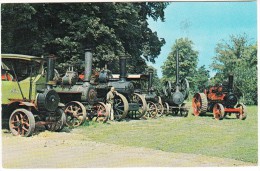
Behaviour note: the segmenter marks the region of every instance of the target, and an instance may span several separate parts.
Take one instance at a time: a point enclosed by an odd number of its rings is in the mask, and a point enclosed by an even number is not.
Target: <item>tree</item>
[[[173,44],[172,50],[168,56],[162,67],[162,71],[163,75],[162,81],[175,81],[176,75],[176,58],[177,52],[178,50],[179,62],[179,77],[182,78],[187,78],[190,83],[190,86],[193,90],[195,85],[195,80],[192,78],[194,77],[196,73],[196,69],[198,61],[198,52],[194,50],[193,49],[192,44],[193,46],[193,42],[187,38],[181,38],[176,40],[174,46]]]
[[[194,93],[193,94],[197,92],[203,92],[204,89],[207,88],[209,80],[210,74],[209,76],[209,72],[210,71],[206,70],[205,65],[203,65],[197,69],[196,72],[196,73],[193,78],[194,82],[195,85],[193,89],[194,91]]]
[[[213,62],[211,66],[214,70],[218,72],[215,79],[218,80],[223,80],[228,77],[229,73],[234,75],[234,82],[235,86],[243,96],[242,101],[247,104],[257,104],[257,45],[249,42],[249,40],[246,34],[236,36],[232,35],[231,34],[229,42],[222,41],[221,43],[217,44],[216,51],[216,55],[213,59]]]
[[[111,62],[117,60],[120,53],[124,53],[131,56],[132,61],[140,61],[142,56],[148,61],[154,62],[154,60],[160,54],[161,48],[165,43],[164,39],[159,39],[156,32],[153,32],[148,26],[147,18],[151,17],[155,20],[159,19],[164,21],[164,10],[169,3],[143,2],[139,3],[69,3],[9,4],[2,4],[1,8],[2,20],[2,53],[18,53],[37,56],[53,54],[57,56],[58,69],[64,71],[68,66],[72,65],[82,71],[81,65],[84,55],[84,48],[92,46],[94,58],[93,61],[96,66],[100,68],[109,63],[109,68],[117,72],[118,68],[114,67],[115,62]],[[143,61],[142,66],[147,65]],[[130,63],[136,66],[134,62]]]

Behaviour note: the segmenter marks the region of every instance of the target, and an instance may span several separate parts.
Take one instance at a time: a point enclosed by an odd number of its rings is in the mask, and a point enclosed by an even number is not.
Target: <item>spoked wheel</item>
[[[206,95],[203,93],[196,93],[193,98],[192,101],[193,114],[196,116],[200,116],[199,115],[207,112],[207,106],[208,104]]]
[[[109,117],[109,110],[107,106],[108,105],[106,105],[102,102],[98,102],[98,103],[93,105],[94,111],[95,114],[96,112],[96,117],[95,121],[98,122],[103,122],[103,123],[107,122],[107,121]]]
[[[114,120],[119,121],[125,118],[128,113],[129,105],[127,99],[122,94],[118,93],[117,94],[117,95],[114,100],[113,111],[114,109]]]
[[[186,103],[183,103],[181,106],[180,111],[180,115],[184,117],[187,117],[189,112],[189,108],[188,110]]]
[[[131,117],[134,118],[138,119],[140,118],[146,113],[147,109],[147,104],[145,98],[141,95],[137,93],[134,93],[132,99],[132,103],[137,103],[139,107],[140,108],[136,111],[129,111]]]
[[[240,113],[236,114],[237,119],[244,120],[245,120],[247,116],[246,111],[246,106],[243,104],[239,104],[235,107],[238,108],[240,108]]]
[[[66,123],[66,116],[62,109],[58,108],[58,110],[57,108],[54,114],[50,114],[50,115],[46,117],[46,121],[47,123],[45,124],[45,128],[50,131],[54,131],[56,132],[61,131],[64,127]]]
[[[145,114],[144,116],[147,118],[151,118],[149,117],[154,118],[155,118],[158,112],[158,109],[156,104],[150,101],[147,102],[148,109]]]
[[[170,113],[169,109],[170,110],[169,108],[169,104],[166,102],[163,103],[164,111],[164,115],[167,115],[165,116],[169,115],[169,111]]]
[[[33,114],[29,111],[25,109],[16,109],[11,115],[9,121],[9,127],[12,134],[16,136],[21,136],[26,137],[30,136],[34,132],[35,126],[35,120]]]
[[[83,123],[85,122],[86,118],[86,110],[85,106],[81,103],[76,101],[73,101],[66,104],[65,109],[66,121],[66,125],[70,127],[75,127],[79,126]]]
[[[182,79],[180,83],[181,87],[181,90],[180,90],[184,96],[185,101],[188,97],[189,95],[189,83],[187,79],[185,78],[186,79]]]
[[[224,112],[225,113],[223,105],[219,103],[216,103],[213,108],[213,114],[215,119],[218,120],[222,120],[224,116]]]
[[[177,108],[173,108],[172,110],[172,114],[171,115],[173,116],[177,116],[180,110]]]
[[[162,103],[161,97],[159,96],[158,95],[159,101],[160,102],[156,103],[158,111],[157,114],[158,117],[161,117],[164,113],[164,107]]]

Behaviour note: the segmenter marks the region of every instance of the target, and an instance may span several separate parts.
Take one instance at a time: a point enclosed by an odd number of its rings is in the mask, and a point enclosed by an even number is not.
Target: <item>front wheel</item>
[[[151,118],[149,117],[154,118],[155,118],[158,112],[158,109],[156,104],[150,101],[147,102],[148,108],[148,109],[145,115],[146,118]]]
[[[35,120],[33,114],[29,111],[25,109],[19,108],[21,109],[16,109],[11,115],[9,121],[9,126],[10,130],[13,135],[18,136],[26,137],[31,136],[34,131],[35,127]]]
[[[224,116],[224,112],[225,113],[223,105],[219,103],[216,103],[213,108],[213,114],[215,119],[218,120],[222,120]]]
[[[64,127],[66,123],[66,116],[63,110],[59,108],[57,110],[56,108],[55,114],[50,114],[50,115],[46,117],[46,121],[45,128],[50,131],[54,131],[57,132],[61,131]]]
[[[168,116],[170,111],[169,104],[166,102],[163,103],[164,111],[164,115]]]
[[[94,104],[94,109],[96,114],[96,118],[95,121],[98,122],[103,122],[103,123],[107,122],[107,121],[109,117],[109,113],[107,105],[106,106],[103,102],[99,102],[96,104]]]
[[[189,110],[187,107],[187,106],[184,102],[181,106],[180,111],[181,116],[186,117],[188,116]]]
[[[246,106],[243,104],[239,104],[235,107],[238,108],[240,108],[240,112],[237,114],[236,115],[237,119],[244,120],[245,120],[247,116],[246,111]]]
[[[77,101],[73,101],[66,104],[65,109],[66,121],[66,125],[70,127],[75,127],[79,126],[85,122],[86,118],[86,110],[85,106],[81,103]]]
[[[160,117],[164,114],[164,110],[165,110],[160,96],[159,95],[159,100],[157,104],[156,104],[158,109],[157,116]]]

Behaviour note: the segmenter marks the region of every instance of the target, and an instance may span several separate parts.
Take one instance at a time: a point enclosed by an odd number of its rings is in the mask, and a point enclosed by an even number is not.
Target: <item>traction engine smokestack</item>
[[[152,81],[153,77],[153,70],[151,69],[150,68],[148,72],[149,74],[148,87],[148,91],[150,91],[152,87],[152,83],[153,79]]]
[[[228,91],[231,92],[233,91],[233,75],[230,74],[228,78]]]
[[[176,62],[176,91],[179,91],[179,56],[178,51],[177,49]]]
[[[93,57],[91,49],[85,49],[85,65],[84,80],[82,81],[86,82],[90,82],[92,71],[92,65]]]
[[[54,77],[54,73],[55,61],[55,56],[53,55],[51,55],[47,57],[47,74],[46,81],[48,90],[50,87],[51,89],[54,84],[55,86],[55,81],[53,81]]]
[[[126,56],[123,56],[123,55],[119,57],[120,72],[120,75],[119,80],[122,81],[126,81],[127,74],[125,73],[127,73],[126,70]]]

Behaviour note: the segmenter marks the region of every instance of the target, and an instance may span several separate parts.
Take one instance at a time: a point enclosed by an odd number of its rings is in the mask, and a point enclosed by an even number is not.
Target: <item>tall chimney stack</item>
[[[82,81],[86,82],[90,82],[92,71],[92,63],[93,59],[92,50],[90,49],[85,49],[85,65],[84,80]]]
[[[152,83],[153,79],[152,81],[153,77],[153,69],[149,69],[148,72],[149,76],[148,85],[148,91],[150,91],[152,87]]]
[[[51,87],[56,84],[54,80],[53,81],[54,77],[54,73],[55,61],[55,56],[53,55],[49,55],[47,58],[47,74],[46,81],[48,90],[49,88],[53,88]]]
[[[178,51],[177,49],[176,62],[176,83],[178,87],[179,85],[179,56]]]
[[[119,58],[120,72],[119,80],[122,81],[126,81],[127,74],[126,69],[126,56],[125,55],[121,55]]]
[[[228,78],[228,91],[231,92],[233,91],[233,76],[231,73]]]

